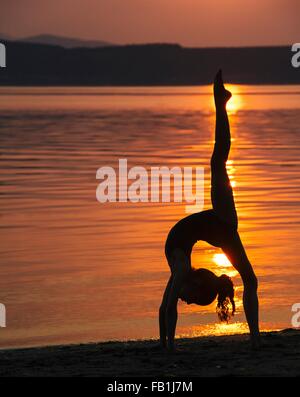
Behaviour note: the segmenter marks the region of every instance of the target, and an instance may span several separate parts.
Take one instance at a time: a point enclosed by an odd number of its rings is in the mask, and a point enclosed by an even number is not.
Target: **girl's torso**
[[[165,250],[167,258],[169,259],[174,249],[181,249],[187,256],[191,256],[192,249],[197,241],[204,241],[212,245],[212,246],[221,247],[225,246],[227,241],[232,238],[237,232],[235,227],[223,221],[218,217],[213,209],[211,209],[190,215],[184,218],[177,223],[175,225],[170,231],[166,241]]]

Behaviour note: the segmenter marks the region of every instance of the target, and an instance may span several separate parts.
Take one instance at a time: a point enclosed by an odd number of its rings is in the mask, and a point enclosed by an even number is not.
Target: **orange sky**
[[[221,46],[289,44],[300,41],[300,0],[140,0],[0,0],[0,32],[16,36],[34,35],[44,33],[103,40],[118,43],[176,42],[189,46]]]

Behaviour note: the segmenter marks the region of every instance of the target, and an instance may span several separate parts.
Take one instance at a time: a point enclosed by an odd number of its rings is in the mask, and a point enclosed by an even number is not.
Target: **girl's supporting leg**
[[[252,346],[255,348],[259,347],[260,343],[259,330],[259,305],[257,293],[258,283],[257,279],[246,253],[238,233],[237,232],[235,238],[223,247],[223,251],[240,274],[244,285],[243,300],[244,309],[251,335]]]

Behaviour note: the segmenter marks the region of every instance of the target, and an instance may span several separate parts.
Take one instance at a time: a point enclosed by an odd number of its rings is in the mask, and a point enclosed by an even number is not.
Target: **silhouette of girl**
[[[257,349],[260,343],[258,317],[257,279],[245,251],[238,232],[238,221],[233,194],[226,168],[231,143],[229,122],[226,109],[226,104],[232,95],[223,85],[222,73],[220,70],[215,77],[214,86],[214,94],[216,113],[215,146],[211,160],[211,193],[212,209],[191,215],[179,221],[170,231],[165,246],[166,257],[171,270],[171,275],[165,290],[159,313],[160,337],[160,346],[173,350],[176,325],[177,321],[177,304],[179,298],[189,304],[210,305],[218,296],[217,311],[221,321],[228,321],[235,311],[233,283],[229,277],[225,275],[218,277],[213,273],[205,269],[194,270],[191,265],[191,254],[194,244],[200,240],[205,241],[213,246],[221,248],[241,276],[244,285],[243,304],[250,331],[252,346]]]

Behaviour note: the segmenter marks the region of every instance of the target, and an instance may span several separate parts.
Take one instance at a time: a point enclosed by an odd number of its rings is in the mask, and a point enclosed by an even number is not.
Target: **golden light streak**
[[[229,115],[234,114],[239,110],[242,108],[242,99],[238,89],[238,86],[229,84],[226,84],[226,89],[230,91],[232,94],[232,96],[228,103],[226,107]]]
[[[230,267],[232,266],[230,262],[226,256],[225,254],[221,253],[217,253],[213,255],[213,260],[215,263],[216,264],[221,267]]]

